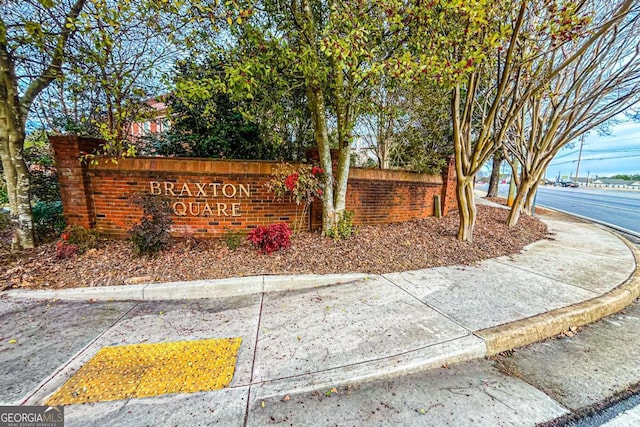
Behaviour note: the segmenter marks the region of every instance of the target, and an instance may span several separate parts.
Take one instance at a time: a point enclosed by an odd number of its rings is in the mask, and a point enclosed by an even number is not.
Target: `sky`
[[[607,135],[599,135],[594,131],[585,137],[579,169],[579,176],[592,178],[599,177],[607,177],[618,174],[640,174],[640,123],[632,122],[625,122],[611,126],[611,132]],[[546,177],[554,180],[560,173],[561,177],[566,176],[575,177],[580,148],[580,139],[573,142],[573,147],[566,147],[558,153],[547,169]]]

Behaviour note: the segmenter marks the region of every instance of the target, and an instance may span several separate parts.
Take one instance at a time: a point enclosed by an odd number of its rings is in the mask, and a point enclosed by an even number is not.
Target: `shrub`
[[[30,194],[33,201],[53,202],[60,201],[61,199],[53,151],[48,141],[45,133],[36,132],[25,141],[24,158],[29,168],[30,180]]]
[[[73,244],[77,246],[80,253],[82,253],[90,249],[95,249],[98,245],[98,236],[96,230],[89,230],[79,226],[73,225],[66,230],[62,235],[67,237],[65,239],[69,244]]]
[[[354,211],[350,211],[346,210],[344,214],[335,227],[326,231],[326,235],[335,239],[346,239],[350,237],[358,231],[352,222],[354,214]]]
[[[143,216],[140,222],[132,227],[130,231],[130,240],[133,245],[135,255],[153,255],[169,246],[171,241],[170,228],[172,223],[170,209],[169,201],[165,198],[148,194],[140,194],[133,197],[133,202],[143,208]]]
[[[300,231],[304,220],[315,198],[322,198],[325,179],[324,170],[316,166],[305,164],[295,166],[287,163],[278,165],[271,178],[265,185],[268,190],[273,193],[276,199],[282,200],[287,196],[296,203],[296,218],[294,222],[294,230],[296,234]],[[297,206],[302,205],[302,210],[299,214]]]
[[[180,237],[180,240],[183,246],[187,250],[200,250],[203,245],[203,241],[195,237],[193,232],[189,230],[184,231]]]
[[[225,230],[223,237],[223,239],[226,245],[230,250],[234,250],[240,247],[242,243],[242,239],[243,237],[242,233],[231,231],[233,230]]]
[[[61,199],[59,184],[57,174],[54,170],[41,167],[36,165],[30,167],[30,193],[33,200],[48,202],[53,202],[60,201]]]
[[[322,198],[323,191],[322,189],[325,180],[324,169],[307,164],[297,165],[293,165],[284,163],[277,166],[272,175],[272,177],[265,185],[270,192],[272,192],[277,199],[281,200],[288,196],[298,204],[311,204],[315,197]]]
[[[7,188],[5,183],[2,177],[0,175],[0,206],[4,205],[9,203]],[[1,171],[0,169],[0,173],[1,175]]]
[[[34,225],[34,229],[36,241],[41,242],[52,241],[64,230],[66,225],[63,213],[62,201],[43,201],[39,200],[33,203],[32,212]]]
[[[65,228],[65,223],[56,169],[54,160],[53,151],[47,140],[46,135],[43,131],[36,131],[29,136],[25,142],[24,153],[24,158],[29,168],[30,180],[30,193],[31,197],[35,239],[39,243],[55,240]]]
[[[256,228],[249,234],[248,239],[259,251],[261,253],[271,254],[272,252],[285,249],[289,247],[291,243],[290,238],[293,232],[285,222],[271,225],[267,227],[260,226]]]
[[[66,233],[61,233],[61,240],[56,242],[56,258],[60,259],[64,259],[72,257],[78,254],[78,247],[76,244],[72,244],[68,243],[69,235]]]
[[[73,244],[68,244],[63,241],[57,241],[56,244],[56,258],[60,259],[64,259],[72,257],[78,254],[78,246]]]

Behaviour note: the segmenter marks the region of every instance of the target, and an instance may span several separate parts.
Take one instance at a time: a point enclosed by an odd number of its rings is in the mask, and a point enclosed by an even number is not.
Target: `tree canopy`
[[[33,223],[29,189],[29,173],[24,159],[23,152],[27,120],[34,101],[46,87],[62,75],[62,66],[67,56],[69,42],[76,36],[80,13],[85,6],[87,0],[61,1],[43,1],[26,0],[3,2],[0,18],[0,153],[11,212],[11,217],[15,227],[14,247],[34,247]]]
[[[301,160],[307,147],[314,144],[327,178],[323,201],[323,230],[332,230],[344,216],[352,144],[357,138],[366,139],[383,167],[402,165],[421,170],[437,170],[445,154],[453,153],[456,163],[458,207],[461,219],[458,238],[471,241],[475,222],[474,177],[498,150],[516,170],[519,194],[509,222],[514,225],[520,213],[525,212],[545,167],[561,147],[638,103],[640,72],[638,26],[640,6],[635,0],[532,0],[435,0],[427,2],[392,0],[260,0],[256,1],[162,0],[7,0],[0,16],[0,151],[18,245],[33,246],[28,174],[22,154],[28,119],[32,113],[57,111],[57,129],[99,133],[107,140],[107,153],[118,155],[128,150],[127,127],[145,117],[144,99],[166,94],[173,115],[171,132],[145,149],[194,156]],[[174,74],[162,86],[158,75],[167,71]]]

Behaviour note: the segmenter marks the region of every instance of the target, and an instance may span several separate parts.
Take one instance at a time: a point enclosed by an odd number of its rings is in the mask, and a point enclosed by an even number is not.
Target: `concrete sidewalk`
[[[11,298],[0,301],[0,336],[17,339],[17,345],[7,344],[7,339],[0,340],[0,361],[5,378],[0,377],[0,401],[10,404],[40,404],[103,346],[223,337],[243,337],[231,387],[219,391],[69,406],[65,409],[68,425],[109,424],[144,425],[150,421],[143,415],[155,407],[166,413],[188,415],[189,411],[212,411],[206,422],[243,425],[256,402],[312,391],[323,391],[364,381],[416,372],[485,356],[556,335],[572,326],[586,324],[617,311],[634,301],[640,293],[640,276],[636,271],[638,250],[603,228],[577,220],[554,216],[541,218],[549,227],[554,239],[535,243],[517,255],[488,260],[476,266],[445,267],[375,276],[357,275],[321,277],[315,276],[264,277],[128,287],[118,296],[135,301],[112,301],[115,289],[89,289],[51,293],[8,291]],[[82,299],[78,301],[43,302],[25,297]],[[100,300],[91,304],[85,301],[89,298]]]

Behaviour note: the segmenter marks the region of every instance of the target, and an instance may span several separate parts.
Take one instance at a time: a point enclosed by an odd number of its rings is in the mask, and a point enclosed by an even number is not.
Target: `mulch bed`
[[[358,272],[377,274],[459,264],[470,265],[486,259],[520,252],[528,244],[548,237],[546,226],[536,218],[523,216],[515,228],[505,227],[508,210],[478,205],[478,215],[473,242],[461,242],[456,237],[459,219],[455,212],[442,219],[430,218],[403,223],[360,227],[356,235],[346,240],[336,240],[322,237],[319,233],[305,232],[295,237],[289,249],[268,255],[260,255],[247,241],[235,250],[230,250],[222,239],[176,241],[171,248],[152,258],[134,256],[129,241],[99,241],[98,247],[69,259],[56,259],[55,243],[42,245],[35,249],[18,254],[0,253],[0,265],[7,266],[0,271],[0,288],[38,288],[45,289],[115,285],[141,281],[166,282],[270,274],[320,274]]]

